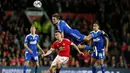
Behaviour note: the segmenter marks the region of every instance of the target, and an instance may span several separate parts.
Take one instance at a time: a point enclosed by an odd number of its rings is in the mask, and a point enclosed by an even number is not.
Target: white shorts
[[[58,62],[62,63],[60,64],[63,65],[67,63],[69,59],[69,57],[61,56],[57,55],[53,62],[52,62],[51,66],[56,66],[56,63]]]

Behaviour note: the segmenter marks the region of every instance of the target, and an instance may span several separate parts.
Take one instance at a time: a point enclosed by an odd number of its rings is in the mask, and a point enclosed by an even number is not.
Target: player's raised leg
[[[81,44],[84,40],[86,36],[82,34],[77,30],[73,29],[75,30],[72,30],[71,34],[70,32],[70,36],[75,44],[79,47],[78,48],[82,49],[89,50],[93,51],[93,48],[90,46],[86,44],[82,45]]]
[[[83,47],[85,50],[89,50],[93,51],[94,49],[90,46],[86,44],[87,45],[84,45],[78,44],[78,48],[82,49]]]

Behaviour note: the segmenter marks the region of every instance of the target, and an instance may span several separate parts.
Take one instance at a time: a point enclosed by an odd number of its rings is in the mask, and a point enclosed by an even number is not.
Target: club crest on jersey
[[[59,45],[56,46],[59,47]]]
[[[65,43],[63,43],[63,46],[65,46]]]

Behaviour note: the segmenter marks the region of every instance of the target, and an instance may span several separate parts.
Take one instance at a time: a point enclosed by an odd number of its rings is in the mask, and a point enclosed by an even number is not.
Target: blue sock
[[[103,64],[101,67],[101,69],[102,73],[105,73],[105,68]]]
[[[92,66],[92,73],[96,73],[96,67],[94,66]]]
[[[85,50],[89,50],[93,51],[93,48],[88,45],[85,45],[84,49],[85,47]]]
[[[35,73],[37,73],[38,69],[37,65],[35,68]]]
[[[26,73],[27,67],[28,66],[24,65],[24,71],[23,69],[24,72],[22,73]]]

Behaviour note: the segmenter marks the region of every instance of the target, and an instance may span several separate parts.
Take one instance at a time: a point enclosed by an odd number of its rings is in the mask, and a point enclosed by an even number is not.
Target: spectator
[[[124,54],[128,67],[130,67],[130,57],[129,59],[130,55],[130,45],[128,45],[128,49],[125,53],[124,51]]]
[[[124,64],[125,58],[127,63],[128,67],[130,67],[130,58],[129,60],[130,52],[130,36],[129,31],[130,33],[130,26],[129,28],[130,20],[129,22],[130,16],[130,4],[129,0],[122,0],[118,1],[112,0],[66,0],[58,0],[60,1],[54,0],[49,1],[47,0],[42,0],[42,2],[44,9],[51,18],[52,13],[59,12],[64,12],[81,13],[96,14],[97,17],[102,29],[106,31],[108,33],[110,41],[109,48],[110,54],[109,52],[109,57],[111,57],[110,67],[114,67],[112,68],[119,67],[125,67]],[[1,48],[0,55],[0,65],[3,66],[21,66],[23,65],[25,49],[23,45],[24,41],[23,41],[26,34],[28,34],[30,29],[28,27],[30,26],[28,22],[25,18],[27,17],[25,16],[24,15],[24,11],[27,7],[31,7],[33,6],[27,3],[33,3],[33,1],[29,1],[18,0],[20,1],[12,0],[8,0],[10,1],[5,0],[1,0],[0,3],[0,8],[1,6],[0,13],[0,17],[1,15],[0,22],[0,50]],[[92,28],[92,23],[97,20],[93,20],[89,21],[88,20],[76,15],[77,16],[72,17],[68,15],[65,19],[70,26],[75,29],[75,28],[79,30],[84,34],[87,35]],[[90,57],[86,52],[85,56],[81,56],[75,55],[75,51],[73,49],[71,55],[68,65],[70,67],[84,67],[89,66]],[[40,64],[45,66],[49,66],[51,63],[50,59],[51,61],[55,57],[51,55],[51,56],[40,59]],[[41,37],[42,40],[40,40],[41,45],[47,49],[50,45],[50,40],[51,38],[47,36],[47,38],[45,38]],[[13,11],[15,12],[10,12],[4,13],[7,11],[5,10]],[[121,56],[123,51],[124,55],[125,56]],[[40,33],[38,34],[45,36],[46,34],[44,35]],[[29,66],[33,66],[32,64]],[[120,62],[117,64],[115,63]]]
[[[117,66],[116,60],[115,56],[112,56],[111,61],[111,66],[112,68],[116,68]]]
[[[123,56],[120,56],[119,59],[119,63],[117,65],[118,68],[126,68],[125,64],[126,66]]]

